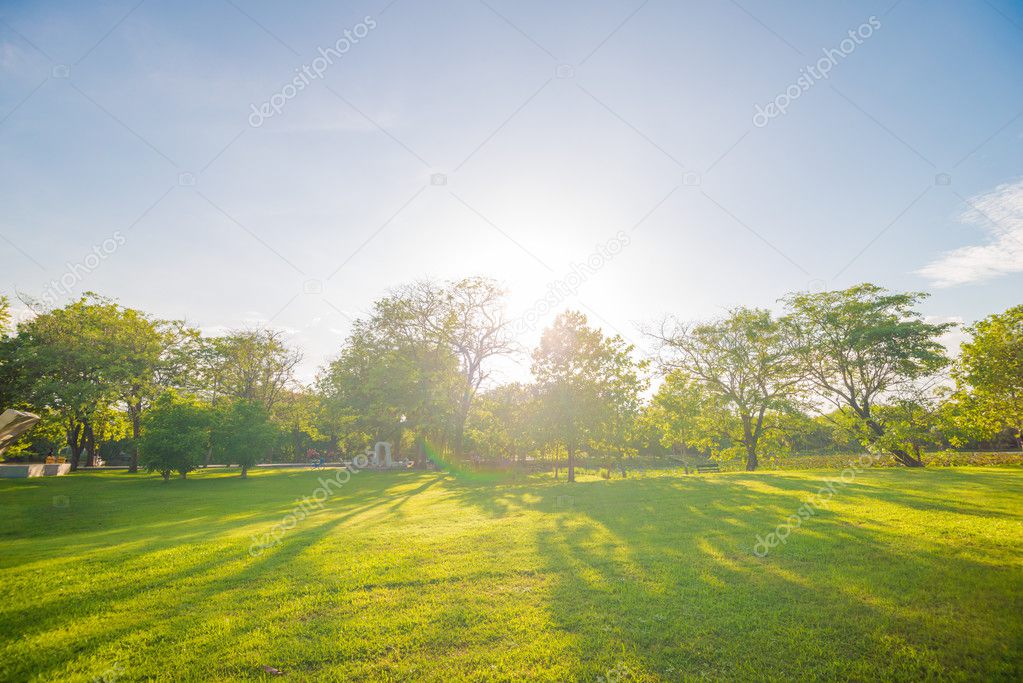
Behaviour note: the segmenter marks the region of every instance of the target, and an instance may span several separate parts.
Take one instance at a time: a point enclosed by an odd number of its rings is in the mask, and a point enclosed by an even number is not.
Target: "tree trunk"
[[[187,472],[180,472],[179,474],[181,479],[187,479]]]
[[[71,470],[76,471],[82,459],[82,451],[85,450],[85,430],[83,427],[85,423],[80,421],[74,420],[72,426],[68,428],[68,446],[71,447]]]
[[[919,455],[915,458],[905,450],[897,448],[892,448],[891,451],[898,461],[903,465],[909,467],[925,467]]]
[[[139,441],[141,428],[140,425],[140,406],[133,406],[129,405],[129,414],[131,419],[133,444],[132,452],[128,470],[129,473],[137,473],[139,460]]]
[[[241,478],[247,478],[248,466],[248,465],[243,463],[241,466]]]
[[[889,450],[902,465],[909,467],[924,467],[924,465],[919,457],[915,458],[906,451],[900,448],[890,448]],[[885,433],[884,428],[871,417],[864,416],[867,424],[874,435],[871,444],[877,443]]]
[[[79,436],[81,429],[81,424],[75,423],[67,428],[66,433],[66,437],[71,453],[71,471],[77,471],[81,452],[81,447],[79,443]]]
[[[746,471],[755,471],[758,465],[758,460],[756,450],[759,434],[755,435],[752,426],[752,417],[743,416],[744,443],[746,452],[746,460],[745,467]]]
[[[96,447],[95,436],[91,423],[86,422],[83,431],[83,438],[85,441],[86,463],[86,467],[93,467],[95,459],[95,451]]]
[[[170,474],[170,470],[164,470],[160,472],[164,481],[165,482],[169,481]]]
[[[568,447],[567,452],[567,482],[575,482],[575,468],[574,464],[575,448],[574,444]]]
[[[755,446],[751,446],[747,445],[746,450],[746,470],[751,472],[756,470],[758,466],[758,459]]]

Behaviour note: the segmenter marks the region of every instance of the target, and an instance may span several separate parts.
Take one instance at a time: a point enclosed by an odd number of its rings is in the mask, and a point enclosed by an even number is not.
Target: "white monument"
[[[391,442],[376,442],[372,450],[367,449],[366,454],[370,461],[370,464],[374,467],[383,467],[390,468],[394,466],[392,458]],[[381,451],[383,451],[383,458],[381,458]]]

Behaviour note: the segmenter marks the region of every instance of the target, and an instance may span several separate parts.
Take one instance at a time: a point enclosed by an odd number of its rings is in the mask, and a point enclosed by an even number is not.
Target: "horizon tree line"
[[[452,282],[419,281],[398,287],[376,302],[368,315],[357,320],[336,357],[322,367],[310,387],[301,386],[294,374],[303,357],[277,329],[242,330],[211,338],[179,321],[165,321],[92,293],[9,327],[8,300],[0,298],[0,403],[32,410],[44,418],[12,451],[65,447],[73,469],[92,464],[105,447],[126,451],[131,472],[143,466],[166,476],[213,462],[240,464],[243,470],[266,458],[301,461],[310,450],[338,455],[359,451],[379,439],[394,442],[396,453],[423,465],[430,450],[461,460],[519,462],[545,460],[574,480],[578,458],[616,462],[641,452],[692,458],[739,459],[748,471],[793,451],[866,449],[889,456],[905,467],[923,467],[922,452],[1008,438],[1023,450],[1023,305],[970,325],[959,356],[951,358],[940,339],[953,325],[928,322],[918,311],[925,292],[892,292],[867,283],[836,291],[792,293],[781,300],[781,312],[737,306],[718,319],[689,324],[670,317],[644,332],[658,350],[656,362],[641,358],[633,345],[590,325],[584,314],[567,310],[556,317],[530,353],[532,382],[498,384],[493,377],[495,360],[526,354],[513,335],[501,287],[491,279],[475,277]]]

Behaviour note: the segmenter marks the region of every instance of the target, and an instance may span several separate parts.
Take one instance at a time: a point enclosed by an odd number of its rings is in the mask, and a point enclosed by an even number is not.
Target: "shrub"
[[[177,471],[183,478],[198,465],[209,442],[210,417],[207,409],[195,401],[168,391],[158,399],[144,416],[140,441],[140,462],[149,472],[158,471],[167,481],[172,471]]]

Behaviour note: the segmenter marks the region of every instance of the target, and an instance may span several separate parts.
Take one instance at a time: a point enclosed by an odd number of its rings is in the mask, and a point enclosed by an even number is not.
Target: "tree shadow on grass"
[[[279,543],[257,557],[248,556],[249,542],[223,545],[222,535],[231,531],[231,523],[200,517],[179,525],[155,523],[144,541],[119,545],[102,557],[90,559],[97,570],[109,568],[112,562],[125,561],[125,578],[114,581],[88,581],[87,577],[76,577],[73,601],[62,589],[42,593],[47,597],[35,596],[28,606],[0,610],[0,628],[14,641],[46,640],[72,622],[79,626],[74,642],[66,643],[58,652],[48,647],[42,660],[32,656],[7,664],[10,678],[33,675],[56,679],[71,671],[98,676],[113,661],[120,661],[135,672],[148,671],[147,676],[166,675],[152,669],[154,662],[117,647],[120,641],[143,635],[147,642],[164,634],[180,636],[196,629],[194,610],[220,604],[228,611],[241,609],[254,615],[251,627],[240,631],[241,636],[288,608],[259,602],[258,587],[270,576],[291,574],[286,570],[303,552],[354,519],[380,511],[432,485],[430,481],[409,492],[408,487],[417,477],[369,477],[350,495],[328,500],[323,510],[315,511],[284,535]],[[295,507],[292,503],[270,505],[267,512],[247,521],[261,527],[281,520],[281,512]],[[112,618],[127,605],[145,604],[144,611],[127,620]],[[94,553],[95,542],[82,541],[64,551],[70,556],[82,551]],[[100,671],[87,669],[98,652],[109,652]],[[151,570],[139,581],[130,576],[130,564]],[[204,551],[203,546],[206,539],[220,541]],[[369,501],[352,507],[354,500]],[[340,503],[337,509],[331,509],[330,503]]]
[[[1019,567],[1005,566],[993,575],[991,562],[967,553],[957,553],[952,543],[915,534],[912,521],[901,527],[869,523],[870,501],[875,498],[901,507],[906,515],[961,511],[955,504],[922,507],[919,500],[930,496],[854,483],[840,491],[842,505],[862,504],[861,513],[869,516],[864,527],[849,522],[844,515],[824,508],[763,559],[751,552],[758,536],[772,532],[820,485],[804,476],[781,475],[764,482],[745,478],[718,477],[582,483],[496,492],[502,510],[517,496],[540,495],[532,508],[548,511],[555,518],[533,539],[552,582],[547,606],[557,626],[568,634],[575,675],[582,680],[624,669],[639,678],[721,677],[728,678],[864,678],[882,675],[898,678],[959,676],[996,678],[1009,676],[1021,663],[1011,643],[1019,643],[1023,629],[1019,614],[1006,600],[1017,602],[1023,588]],[[482,487],[462,486],[460,499],[492,516],[496,508]],[[1007,515],[975,505],[963,505],[979,515],[997,521]],[[995,495],[1004,482],[995,476],[985,483]]]

